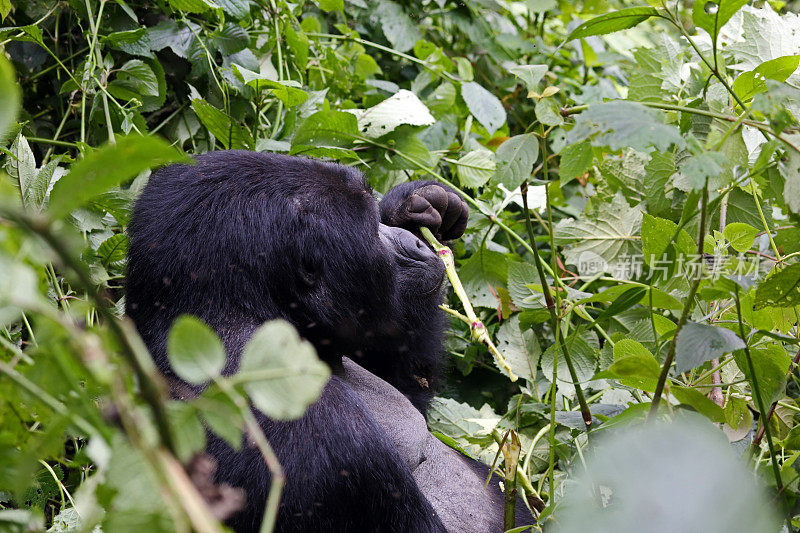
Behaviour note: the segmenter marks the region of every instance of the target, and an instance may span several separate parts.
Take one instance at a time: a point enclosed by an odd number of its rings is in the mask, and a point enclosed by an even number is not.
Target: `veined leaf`
[[[599,16],[585,22],[573,30],[566,39],[565,43],[575,39],[612,33],[622,30],[631,28],[654,16],[661,16],[657,10],[651,7],[632,7],[619,10]]]
[[[461,94],[470,112],[484,127],[491,135],[506,122],[506,113],[500,100],[493,94],[476,82],[462,83]]]
[[[514,190],[531,177],[533,166],[538,159],[539,145],[538,139],[533,133],[514,136],[505,141],[496,151],[497,168],[496,179],[509,189]]]
[[[768,307],[792,307],[800,304],[800,263],[794,263],[782,270],[775,273],[758,285],[756,292],[754,306],[756,310]]]
[[[748,3],[748,0],[695,0],[692,11],[692,20],[696,26],[707,31],[715,42],[720,30],[731,17],[743,6]]]
[[[720,327],[697,323],[689,321],[680,331],[676,340],[675,363],[677,372],[686,372],[722,355],[745,347],[744,341],[730,330]]]
[[[487,150],[480,149],[471,151],[459,159],[456,164],[460,183],[465,186],[475,188],[482,186],[494,175],[496,167],[495,157],[493,153]]]
[[[192,100],[192,107],[200,120],[203,124],[214,137],[222,143],[224,147],[232,149],[251,148],[253,145],[253,139],[248,129],[239,122],[234,122],[232,118],[203,99],[197,98]]]

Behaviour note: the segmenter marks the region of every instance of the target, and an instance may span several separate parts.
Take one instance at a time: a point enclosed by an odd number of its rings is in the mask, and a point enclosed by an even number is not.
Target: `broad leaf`
[[[255,406],[266,415],[275,420],[289,420],[301,417],[311,403],[317,400],[330,375],[330,370],[327,365],[317,358],[315,349],[309,342],[302,340],[291,325],[281,320],[274,320],[266,323],[257,330],[244,348],[239,371],[235,379],[240,382]]]
[[[375,13],[380,21],[383,32],[386,37],[395,49],[401,52],[405,52],[411,49],[417,41],[421,39],[422,35],[416,25],[403,10],[399,4],[389,0],[379,0]]]
[[[525,85],[529,92],[529,93],[537,91],[539,82],[546,73],[548,69],[547,64],[538,64],[536,65],[522,65],[509,67],[508,71],[517,76]]]
[[[497,167],[496,179],[512,191],[531,178],[533,167],[538,157],[539,145],[538,137],[533,134],[521,134],[513,137],[504,142],[496,151]]]
[[[593,146],[608,147],[612,150],[630,148],[642,152],[648,152],[651,146],[660,151],[665,151],[673,145],[681,147],[685,144],[677,128],[663,123],[662,113],[635,102],[616,100],[591,106],[577,117],[574,128],[567,134],[567,143],[575,143],[589,139]]]
[[[497,347],[513,371],[517,376],[531,381],[535,375],[541,350],[532,329],[520,330],[519,313],[502,323],[496,335]],[[508,375],[503,367],[498,367],[501,373]]]
[[[724,229],[723,234],[726,239],[730,242],[732,247],[739,253],[743,253],[751,249],[753,246],[755,238],[759,231],[748,224],[735,222],[727,225]]]
[[[706,362],[723,355],[745,347],[744,343],[733,331],[723,328],[689,321],[679,332],[676,343],[675,364],[677,372],[686,372],[701,365]]]
[[[494,175],[496,168],[495,156],[491,151],[480,149],[469,152],[457,161],[457,169],[460,183],[466,187],[476,188],[482,186]]]
[[[692,11],[692,20],[696,26],[707,31],[715,42],[720,31],[727,21],[744,5],[748,3],[748,0],[695,0]]]
[[[60,179],[53,187],[49,207],[51,215],[58,219],[96,196],[148,169],[170,163],[189,161],[186,156],[157,137],[135,135],[126,137],[118,137],[115,145],[107,145],[94,152],[90,153],[82,160],[74,164],[69,173]]]
[[[107,266],[121,263],[125,261],[129,245],[129,240],[126,234],[116,234],[105,240],[98,248],[97,255],[103,266]]]
[[[800,304],[800,263],[794,263],[781,270],[776,272],[757,286],[754,307],[756,310],[768,307],[792,307]]]
[[[249,130],[239,121],[235,121],[231,117],[199,97],[192,100],[192,107],[200,120],[203,124],[214,137],[223,144],[226,149],[239,149],[252,147],[254,142]]]
[[[563,219],[556,225],[555,232],[556,243],[567,246],[564,254],[567,263],[577,265],[581,274],[592,275],[601,272],[610,272],[623,279],[635,277],[637,269],[641,266],[634,263],[641,253],[640,230],[642,219],[642,213],[637,207],[631,208],[621,193],[617,193],[610,203],[600,205],[595,216],[576,220],[572,218]]]
[[[391,132],[399,126],[404,124],[416,126],[424,126],[433,124],[435,120],[428,109],[413,92],[402,89],[389,98],[366,110],[349,110],[358,117],[358,130],[367,137],[378,138]]]
[[[560,153],[560,162],[559,167],[561,184],[563,185],[578,177],[582,176],[592,164],[594,158],[591,145],[589,142],[584,141],[576,144],[571,144],[564,147]]]
[[[226,358],[225,348],[215,332],[207,325],[198,318],[188,315],[182,315],[175,320],[170,330],[167,342],[167,349],[170,365],[179,377],[192,384],[202,384],[219,376],[225,364]]]
[[[490,136],[506,122],[506,113],[500,100],[493,94],[476,82],[462,83],[461,94],[470,112],[486,129]]]

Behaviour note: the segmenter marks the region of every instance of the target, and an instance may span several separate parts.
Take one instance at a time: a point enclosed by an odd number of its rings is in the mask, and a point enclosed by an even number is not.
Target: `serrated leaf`
[[[651,216],[645,213],[643,216],[641,232],[642,238],[642,248],[643,258],[646,263],[651,265],[655,265],[663,259],[663,255],[667,249],[671,244],[676,244],[680,252],[688,254],[693,253],[693,242],[691,238],[683,228],[679,231],[676,223],[669,220]],[[675,238],[676,232],[678,233],[676,242]]]
[[[486,129],[490,136],[506,122],[506,113],[500,100],[493,94],[476,82],[462,83],[461,94],[470,112]]]
[[[105,240],[98,248],[97,255],[103,266],[108,267],[109,265],[118,264],[124,261],[126,257],[129,245],[129,240],[126,234],[116,234]]]
[[[429,428],[433,431],[438,431],[453,438],[472,438],[489,433],[488,426],[499,422],[500,417],[494,414],[485,403],[482,409],[478,410],[465,403],[462,403],[450,398],[435,397],[431,404],[427,414]]]
[[[122,98],[128,100],[148,96],[155,97],[159,97],[159,84],[156,76],[151,67],[139,59],[127,61],[116,73],[116,79],[111,81],[108,85],[109,92],[116,97]]]
[[[212,32],[209,36],[209,41],[218,51],[224,55],[230,55],[238,52],[246,48],[249,43],[249,35],[247,31],[237,24],[226,23],[222,29]]]
[[[366,137],[377,138],[394,131],[397,127],[404,124],[416,126],[425,126],[433,124],[435,120],[428,109],[413,92],[402,89],[395,94],[367,110],[350,110],[357,118],[359,131]]]
[[[760,283],[756,290],[754,305],[754,309],[757,310],[769,307],[792,307],[800,304],[800,263],[795,263],[773,274],[768,278]]]
[[[692,11],[692,20],[697,27],[702,28],[708,32],[716,42],[717,36],[724,25],[741,7],[747,4],[748,0],[695,0]]]
[[[539,151],[539,141],[535,134],[530,133],[511,137],[498,147],[495,156],[497,162],[496,179],[510,190],[516,189],[525,181],[530,180],[533,167],[537,160]]]
[[[253,141],[251,134],[242,123],[235,121],[225,113],[199,97],[192,100],[192,107],[200,120],[203,124],[215,138],[221,142],[226,149],[239,149],[252,147]]]
[[[218,336],[211,328],[198,318],[190,315],[181,315],[174,322],[170,330],[167,341],[167,351],[171,367],[180,378],[192,384],[202,384],[219,376],[226,362],[226,352]]]
[[[63,177],[54,185],[51,195],[49,210],[53,218],[59,218],[98,195],[147,169],[170,163],[190,161],[185,155],[157,137],[132,135],[127,137],[118,137],[115,145],[109,144],[89,154],[83,159],[72,166],[69,173]]]
[[[722,355],[745,347],[744,342],[733,332],[724,328],[688,321],[678,334],[676,342],[675,360],[676,372],[686,372]]]
[[[575,39],[607,34],[631,28],[654,16],[660,16],[658,11],[651,7],[631,7],[617,10],[594,18],[585,22],[573,30],[564,42],[568,42]]]
[[[472,151],[461,157],[457,162],[457,170],[460,182],[463,186],[475,188],[482,186],[494,175],[496,168],[495,157],[493,153],[487,150],[481,149]]]
[[[567,136],[567,142],[572,144],[589,139],[593,146],[608,147],[614,151],[626,148],[632,148],[640,152],[648,152],[652,145],[659,151],[666,151],[672,144],[682,148],[685,143],[677,128],[663,123],[663,113],[649,108],[639,103],[619,100],[593,105],[576,117],[575,125]]]
[[[612,272],[618,277],[627,279],[635,275],[635,265],[631,262],[641,254],[640,230],[642,219],[642,213],[639,208],[629,206],[621,193],[617,193],[610,203],[602,204],[598,207],[595,216],[577,220],[570,218],[560,220],[555,229],[556,244],[567,246],[564,253],[567,263],[578,266],[581,274],[592,275],[597,273],[596,267],[601,271]]]
[[[266,323],[256,330],[244,349],[239,371],[236,377],[256,407],[267,416],[276,420],[289,420],[301,417],[309,406],[319,397],[330,376],[330,370],[327,365],[318,359],[314,347],[307,341],[301,339],[294,328],[287,322],[280,320],[274,320]]]
[[[730,223],[724,229],[723,234],[726,239],[730,242],[732,247],[738,252],[743,253],[751,249],[754,243],[755,238],[759,231],[748,224],[742,223]]]
[[[26,208],[30,206],[32,193],[37,174],[35,157],[25,137],[20,132],[17,136],[9,151],[4,167],[9,176],[16,181],[20,189],[23,204]]]

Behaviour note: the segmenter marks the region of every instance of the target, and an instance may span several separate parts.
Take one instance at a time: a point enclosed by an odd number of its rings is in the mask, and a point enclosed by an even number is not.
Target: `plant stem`
[[[648,416],[649,421],[655,420],[658,411],[658,407],[670,369],[675,357],[678,336],[681,330],[686,323],[694,306],[694,298],[702,280],[702,276],[699,271],[696,279],[692,282],[683,310],[670,343],[668,352],[663,364],[660,376],[659,376]],[[698,253],[702,259],[703,253],[708,202],[708,179],[706,179],[702,192],[701,209],[701,215],[698,242]]]
[[[477,316],[457,274],[451,250],[439,243],[428,228],[422,227],[420,231],[422,235],[436,251],[445,266],[446,272],[454,291],[464,307],[465,313],[470,322],[470,327],[473,340],[485,344],[494,358],[496,363],[508,376],[511,381],[515,382],[518,378],[497,348],[491,338],[485,325]]]

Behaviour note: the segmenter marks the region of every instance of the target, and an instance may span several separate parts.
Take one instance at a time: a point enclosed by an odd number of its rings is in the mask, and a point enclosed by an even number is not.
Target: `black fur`
[[[380,221],[413,229],[416,221],[449,238],[460,236],[466,224],[467,206],[453,193],[429,182],[413,182],[389,192],[379,208],[361,174],[351,168],[314,160],[242,151],[227,151],[198,156],[196,165],[172,165],[154,173],[137,204],[129,230],[131,239],[127,285],[127,309],[162,372],[173,376],[166,356],[166,337],[172,322],[180,314],[196,314],[219,333],[229,357],[225,372],[235,372],[242,348],[256,327],[268,319],[282,318],[292,323],[336,371],[344,354],[393,385],[424,412],[439,381],[444,319],[438,308],[444,268],[433,252],[405,231],[380,225]],[[375,420],[341,378],[333,376],[318,400],[299,421],[275,422],[260,416],[260,422],[286,472],[287,480],[278,520],[278,531],[360,531],[437,532],[445,529]],[[238,453],[212,435],[208,449],[219,461],[218,479],[247,489],[247,507],[229,522],[238,531],[256,531],[262,517],[269,476],[259,453],[251,446]]]

